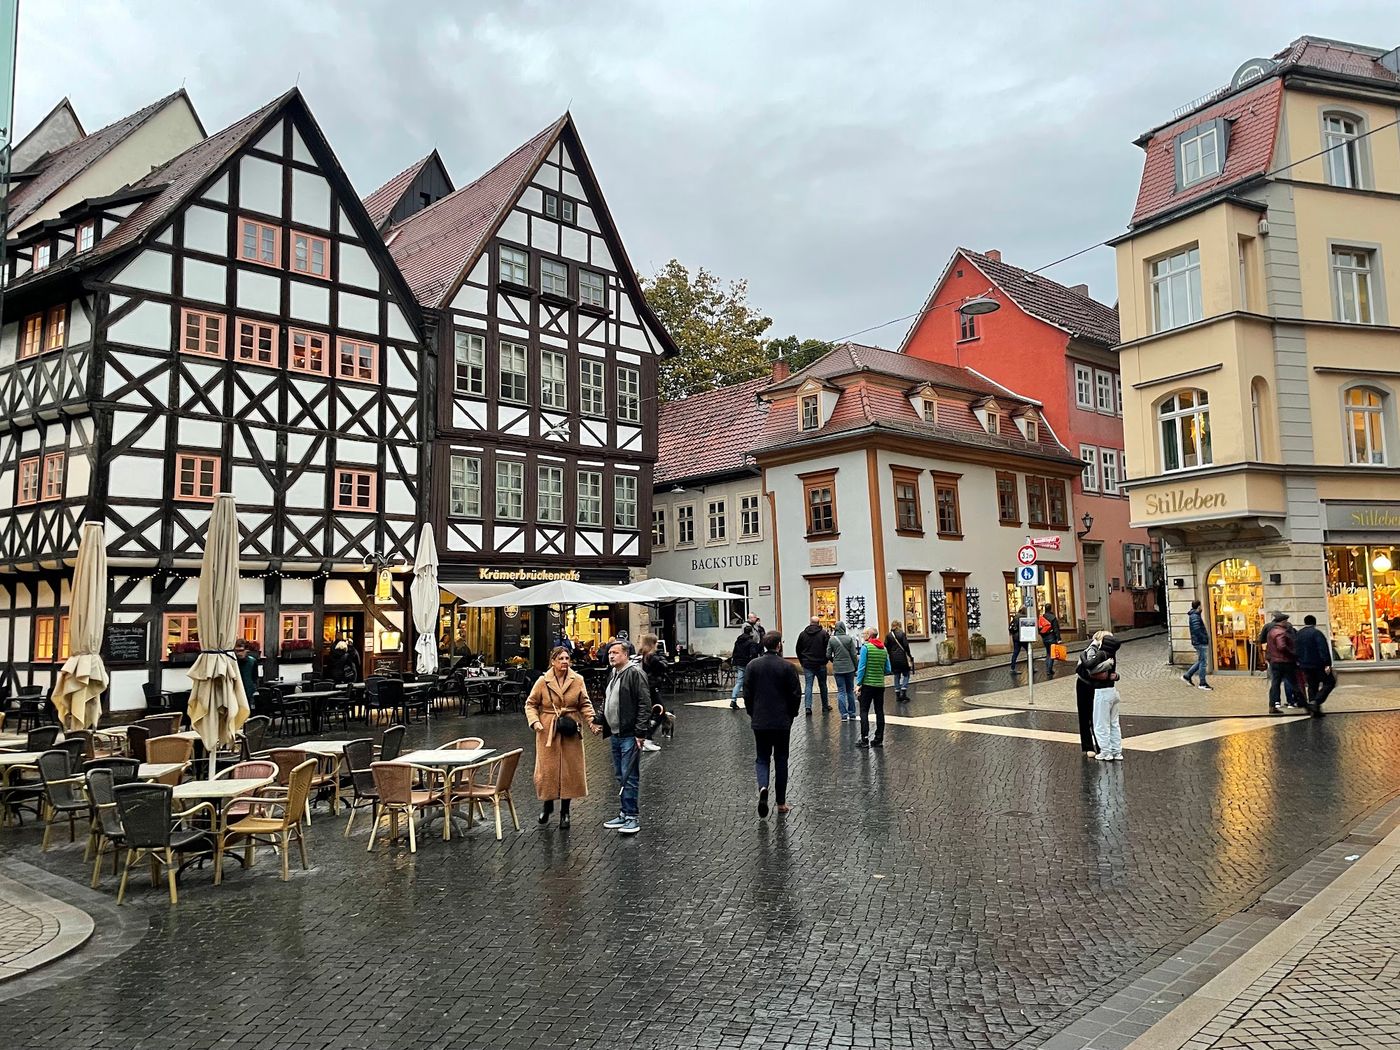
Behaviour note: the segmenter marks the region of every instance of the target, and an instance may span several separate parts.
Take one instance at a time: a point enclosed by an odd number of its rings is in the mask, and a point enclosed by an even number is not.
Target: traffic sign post
[[[1037,560],[1037,551],[1035,547],[1027,543],[1018,549],[1017,558],[1019,564],[1025,566],[1034,566]]]
[[[1036,637],[1037,597],[1036,588],[1040,575],[1040,570],[1035,564],[1037,555],[1036,548],[1028,544],[1018,550],[1015,574],[1018,585],[1022,588],[1023,602],[1030,615],[1017,621],[1018,641],[1025,646],[1027,666],[1027,680],[1029,703],[1034,704],[1034,645]]]

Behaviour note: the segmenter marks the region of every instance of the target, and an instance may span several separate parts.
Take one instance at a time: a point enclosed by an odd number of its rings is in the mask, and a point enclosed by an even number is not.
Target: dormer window
[[[1033,443],[1038,443],[1038,424],[1036,419],[1028,416],[1024,421],[1025,435],[1027,441]]]
[[[921,413],[924,422],[933,425],[937,425],[937,399],[926,397],[922,399],[922,406]]]
[[[988,434],[1000,434],[1000,413],[993,409],[988,409],[986,419],[986,426]]]
[[[820,415],[819,397],[815,393],[801,397],[801,430],[818,430],[821,424]]]
[[[37,272],[45,269],[50,265],[52,257],[52,245],[49,241],[34,245],[32,271]]]
[[[1217,118],[1202,123],[1179,134],[1175,141],[1175,179],[1177,192],[1205,180],[1218,176],[1223,170],[1228,147],[1229,133],[1229,122],[1223,118]]]
[[[575,219],[575,207],[574,202],[560,197],[551,193],[544,193],[543,198],[544,213],[550,218],[561,219],[565,222],[572,223]]]
[[[87,220],[77,226],[75,235],[76,251],[81,253],[91,250],[95,242],[95,221]]]

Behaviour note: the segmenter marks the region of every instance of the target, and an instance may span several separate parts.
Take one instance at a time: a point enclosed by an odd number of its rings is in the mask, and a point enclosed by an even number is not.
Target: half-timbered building
[[[423,310],[436,355],[436,373],[425,389],[435,411],[427,508],[438,537],[444,586],[456,596],[472,596],[474,585],[572,578],[617,584],[648,562],[652,469],[656,455],[656,371],[659,358],[676,351],[670,338],[648,306],[570,115],[564,115],[472,183],[422,207],[422,197],[396,198],[394,207],[417,209],[388,228],[384,240]],[[443,608],[441,640],[449,651],[462,642],[478,653],[537,661],[561,628],[576,639],[603,636],[623,627],[624,609],[574,610],[563,625],[525,614],[494,616],[491,610],[463,610],[450,605]]]
[[[376,567],[412,558],[420,490],[423,374],[420,312],[302,96],[295,89],[125,186],[75,201],[12,237],[0,355],[0,665],[18,683],[47,684],[65,656],[69,573],[82,520],[101,520],[106,530],[110,577],[108,645],[112,709],[140,708],[145,684],[189,688],[180,666],[198,645],[194,614],[199,560],[213,495],[230,490],[238,501],[241,539],[241,634],[265,651],[272,671],[297,673],[333,639],[344,636],[369,660],[399,652],[404,628],[402,572],[376,597]]]

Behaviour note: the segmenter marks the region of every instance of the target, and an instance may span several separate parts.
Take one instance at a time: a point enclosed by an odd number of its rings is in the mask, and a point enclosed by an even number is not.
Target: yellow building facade
[[[1193,661],[1186,618],[1192,599],[1201,599],[1212,638],[1212,670],[1242,672],[1263,667],[1257,639],[1270,612],[1285,610],[1297,626],[1311,613],[1331,638],[1336,669],[1400,674],[1400,291],[1400,51],[1305,37],[1272,58],[1245,62],[1230,83],[1138,140],[1147,157],[1130,231],[1116,241],[1127,475],[1133,522],[1162,540],[1174,660]]]

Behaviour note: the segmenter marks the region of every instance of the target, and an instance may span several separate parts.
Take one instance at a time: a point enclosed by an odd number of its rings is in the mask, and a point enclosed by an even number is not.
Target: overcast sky
[[[1191,100],[1224,83],[1246,58],[1273,54],[1304,33],[1387,47],[1400,45],[1395,0],[1360,0],[1327,15],[1299,0],[1143,3],[943,2],[772,2],[419,0],[376,3],[336,0],[161,2],[157,0],[21,0],[15,125],[21,135],[65,94],[91,131],[185,84],[209,132],[222,128],[299,82],[328,139],[362,196],[436,145],[460,187],[570,107],[635,267],[650,274],[672,257],[727,277],[749,279],[750,301],[776,320],[770,334],[835,339],[917,310],[954,247],[999,248],[1007,261],[1032,269],[1122,231],[1131,210],[1142,160],[1131,140]],[[1066,285],[1087,280],[1095,297],[1115,301],[1112,250],[1103,247],[1049,272]],[[897,347],[908,321],[861,336],[864,341]]]

